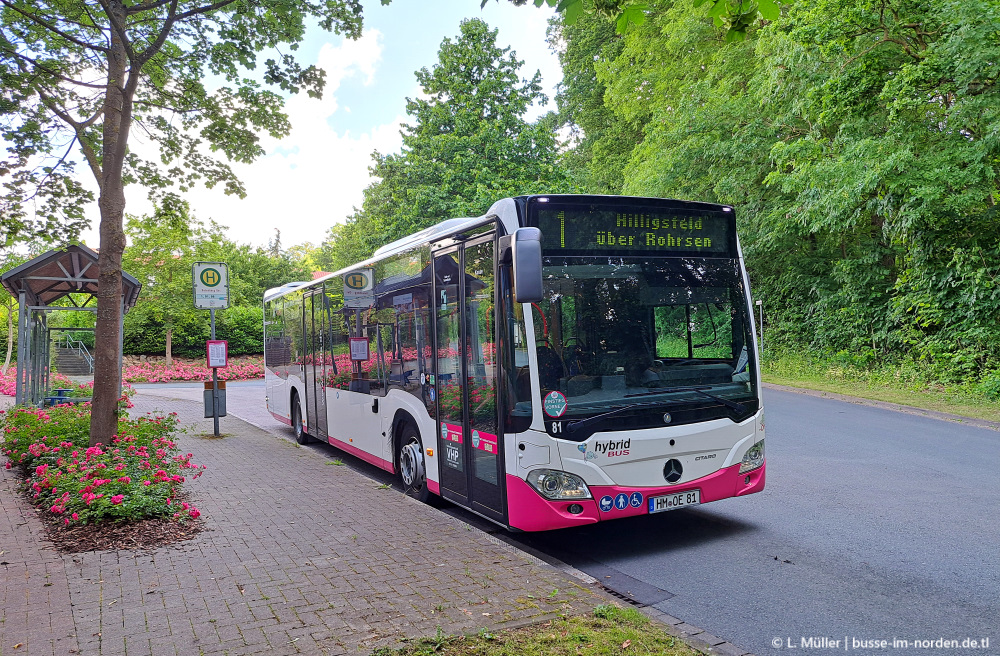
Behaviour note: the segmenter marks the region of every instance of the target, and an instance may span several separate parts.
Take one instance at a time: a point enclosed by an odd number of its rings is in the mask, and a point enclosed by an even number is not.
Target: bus
[[[481,217],[451,218],[382,247],[365,261],[307,282],[293,282],[264,293],[266,407],[276,419],[291,426],[298,442],[320,440],[399,476],[406,493],[428,503],[440,497],[512,530],[542,531],[662,512],[760,492],[765,486],[764,418],[751,298],[732,206],[654,198],[580,195],[532,195],[499,200]]]

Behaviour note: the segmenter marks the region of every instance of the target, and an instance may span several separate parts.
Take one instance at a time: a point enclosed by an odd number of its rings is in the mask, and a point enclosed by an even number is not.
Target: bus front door
[[[438,454],[442,496],[487,517],[505,524],[506,518],[502,432],[499,428],[497,409],[494,278],[495,272],[494,234],[479,236],[462,245],[434,254],[434,265],[437,357],[435,374],[436,410],[439,440]]]
[[[304,360],[305,364],[305,406],[303,410],[306,414],[309,434],[323,442],[327,442],[327,418],[325,388],[326,336],[328,330],[325,325],[325,296],[320,289],[304,297],[304,330],[306,349]]]

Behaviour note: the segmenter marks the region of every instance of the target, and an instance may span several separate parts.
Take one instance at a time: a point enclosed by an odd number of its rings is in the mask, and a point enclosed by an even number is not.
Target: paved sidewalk
[[[441,512],[416,501],[316,452],[232,416],[225,418],[222,439],[211,439],[212,419],[202,419],[202,402],[140,389],[134,411],[176,411],[190,430],[178,440],[182,451],[194,453],[193,462],[208,465],[205,475],[186,486],[208,527],[190,541],[145,552],[124,551],[62,555],[45,543],[35,511],[13,490],[14,476],[0,469],[0,656],[47,654],[157,654],[363,654],[410,637],[504,628],[548,619],[560,613],[585,613],[611,598],[596,589]]]

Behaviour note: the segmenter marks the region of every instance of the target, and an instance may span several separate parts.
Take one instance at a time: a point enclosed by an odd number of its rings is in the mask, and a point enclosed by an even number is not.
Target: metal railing
[[[72,350],[75,349],[82,358],[87,362],[90,372],[93,373],[94,369],[94,359],[87,347],[82,341],[74,338],[69,334],[57,336],[56,343],[57,348]]]

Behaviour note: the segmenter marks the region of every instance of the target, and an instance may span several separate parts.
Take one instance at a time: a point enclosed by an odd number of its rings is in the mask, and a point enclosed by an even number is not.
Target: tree
[[[235,243],[227,237],[226,229],[213,221],[205,223],[194,216],[186,202],[165,199],[150,216],[130,217],[125,225],[130,244],[123,256],[123,268],[143,282],[143,290],[138,303],[125,319],[125,328],[134,347],[137,342],[145,349],[160,341],[145,334],[137,340],[136,331],[163,330],[163,346],[168,367],[172,364],[174,337],[180,330],[182,352],[189,351],[193,341],[207,331],[209,313],[194,308],[192,267],[195,261],[225,261],[229,271],[230,307],[259,308],[264,291],[292,280],[310,279],[310,271],[281,248],[276,239],[268,249]],[[229,310],[221,310],[218,319],[223,322]]]
[[[181,192],[200,181],[242,195],[245,191],[226,163],[214,158],[216,152],[231,161],[250,162],[262,153],[257,131],[281,137],[290,131],[281,96],[244,74],[257,66],[260,53],[283,45],[293,52],[304,36],[307,19],[315,18],[323,29],[356,37],[360,34],[362,9],[359,0],[101,0],[96,3],[76,0],[0,0],[0,78],[3,82],[0,110],[9,157],[0,167],[7,189],[7,202],[0,203],[0,222],[7,230],[26,223],[23,209],[30,198],[39,202],[37,216],[42,226],[58,223],[59,213],[78,224],[89,195],[73,177],[73,153],[78,151],[97,182],[101,216],[94,400],[91,418],[91,443],[108,442],[115,431],[120,374],[117,355],[121,315],[121,260],[125,245],[123,226],[125,184],[140,183],[162,196],[175,184]],[[290,53],[278,52],[263,63],[262,82],[289,94],[303,90],[316,97],[323,91],[324,73],[312,66],[303,68]],[[129,145],[133,125],[159,147],[159,158],[145,159]],[[208,73],[225,82],[213,92],[203,81]]]
[[[480,215],[501,197],[527,193],[552,193],[569,190],[570,184],[560,164],[554,114],[529,124],[523,117],[533,102],[545,102],[538,72],[529,80],[518,77],[521,63],[513,52],[496,44],[496,32],[480,19],[463,20],[457,40],[445,39],[440,47],[438,63],[430,70],[425,68],[415,72],[424,97],[407,100],[407,112],[414,122],[403,127],[403,152],[396,154],[373,153],[372,175],[380,180],[365,189],[363,208],[350,217],[346,226],[333,228],[329,241],[333,249],[351,256],[321,256],[321,264],[344,264],[370,255],[377,247],[448,217]]]
[[[1000,10],[990,1],[879,2],[862,6],[852,0],[823,0],[790,6],[785,16],[749,34],[747,41],[719,49],[719,35],[692,4],[653,0],[645,23],[628,31],[617,48],[593,48],[589,41],[606,38],[607,27],[581,21],[561,32],[567,56],[580,49],[579,71],[592,51],[594,77],[566,75],[562,96],[575,101],[574,123],[601,126],[607,111],[618,121],[642,125],[627,145],[606,142],[619,136],[598,129],[586,134],[592,153],[602,145],[628,151],[619,164],[624,193],[724,202],[735,206],[752,283],[769,304],[771,343],[808,348],[862,365],[904,357],[924,360],[943,379],[974,381],[1000,365],[1000,281],[1000,214],[997,210],[1000,151],[1000,78],[994,65],[1000,53]],[[578,102],[592,97],[600,84],[602,103]],[[615,160],[605,157],[599,163],[613,168]]]
[[[151,216],[129,217],[126,224],[126,234],[132,244],[124,251],[123,268],[137,278],[143,285],[140,299],[127,321],[152,321],[164,327],[165,354],[167,366],[172,365],[172,339],[175,326],[186,319],[191,320],[196,312],[193,302],[192,264],[199,259],[197,251],[202,244],[213,241],[222,235],[221,229],[215,224],[209,229],[191,215],[188,203],[168,197],[156,208]]]
[[[636,143],[641,141],[645,116],[621,116],[605,105],[606,84],[597,77],[597,64],[616,59],[625,44],[624,40],[615,36],[615,27],[612,21],[600,15],[590,14],[570,25],[558,20],[551,21],[548,36],[550,46],[558,55],[564,76],[556,96],[561,126],[569,130],[572,147],[564,153],[563,160],[575,182],[591,193],[612,194],[620,193],[624,183],[624,168]]]
[[[280,248],[268,248],[254,247],[244,244],[235,244],[227,240],[218,240],[211,245],[216,252],[225,248],[225,253],[220,252],[217,256],[220,261],[226,261],[229,268],[231,303],[235,305],[259,307],[262,303],[264,292],[271,288],[280,286],[291,281],[312,280],[312,269],[303,261],[290,252]]]
[[[712,17],[715,27],[726,27],[725,40],[729,42],[745,40],[750,26],[759,21],[764,22],[777,19],[781,13],[781,3],[777,0],[693,0],[693,7],[702,7],[708,5],[707,16]],[[623,35],[630,27],[644,24],[652,1],[630,0],[533,0],[535,6],[540,7],[546,4],[562,13],[565,23],[572,26],[581,16],[594,15],[614,20],[616,32]],[[526,5],[528,0],[510,0],[516,6]],[[485,6],[489,0],[482,0],[481,6]]]

